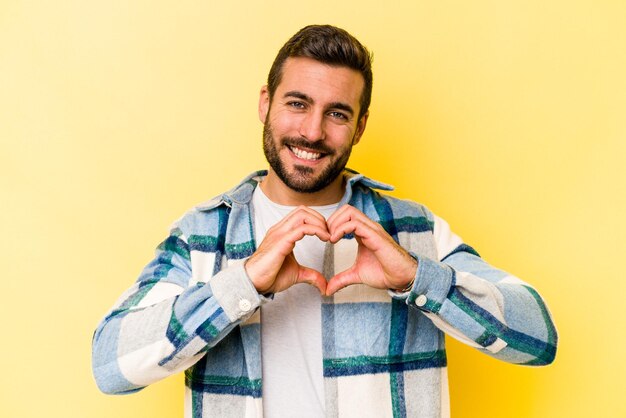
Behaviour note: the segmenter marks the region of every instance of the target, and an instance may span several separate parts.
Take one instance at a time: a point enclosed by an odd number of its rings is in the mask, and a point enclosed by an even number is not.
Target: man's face
[[[363,77],[359,72],[345,67],[332,67],[309,58],[287,58],[283,67],[281,80],[270,103],[269,92],[263,87],[259,107],[259,116],[264,123],[263,138],[264,152],[271,168],[285,185],[297,192],[312,193],[323,189],[332,183],[340,174],[348,161],[352,148],[359,140],[365,128],[367,114],[358,120],[361,94],[364,86]]]

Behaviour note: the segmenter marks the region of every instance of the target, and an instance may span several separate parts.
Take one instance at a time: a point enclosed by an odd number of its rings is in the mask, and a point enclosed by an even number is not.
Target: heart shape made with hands
[[[295,209],[279,222],[268,230],[265,238],[256,251],[245,263],[246,271],[259,293],[278,293],[298,283],[307,283],[318,288],[322,295],[330,296],[346,286],[359,283],[380,289],[405,289],[415,277],[418,262],[412,257],[386,232],[382,226],[351,205],[343,205],[326,220],[323,216],[314,210],[304,206]],[[327,281],[319,271],[300,265],[295,258],[293,251],[295,244],[305,236],[317,236],[320,240],[335,244],[347,234],[353,234],[358,245],[356,258],[353,265],[345,270],[336,274]]]

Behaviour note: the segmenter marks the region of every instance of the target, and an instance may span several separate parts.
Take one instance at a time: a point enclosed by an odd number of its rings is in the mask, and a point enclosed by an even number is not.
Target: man
[[[230,191],[190,211],[173,226],[170,236],[159,246],[156,257],[95,330],[93,352],[94,373],[100,389],[108,393],[129,393],[176,372],[185,370],[187,417],[244,417],[399,416],[441,417],[449,415],[444,332],[494,357],[513,363],[540,365],[551,363],[556,353],[556,333],[547,309],[537,292],[517,278],[489,266],[441,220],[421,205],[380,194],[377,190],[390,188],[345,168],[352,147],[360,141],[366,126],[372,86],[370,54],[357,40],[343,30],[330,26],[308,26],[299,31],[280,50],[260,95],[259,116],[264,125],[263,146],[270,170],[253,174]]]

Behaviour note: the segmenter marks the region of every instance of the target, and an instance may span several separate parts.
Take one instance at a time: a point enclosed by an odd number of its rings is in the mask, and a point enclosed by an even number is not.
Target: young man
[[[186,416],[252,417],[393,416],[441,417],[449,415],[444,332],[490,355],[509,362],[531,365],[550,364],[556,353],[556,333],[545,304],[535,290],[517,278],[488,265],[441,220],[419,204],[387,197],[375,190],[390,188],[345,168],[353,146],[358,143],[366,127],[372,84],[370,54],[349,33],[331,26],[305,26],[279,52],[260,95],[259,116],[264,125],[263,146],[270,170],[254,173],[235,188],[194,209],[178,221],[134,286],[127,291],[95,331],[92,362],[99,387],[106,393],[129,393],[176,372],[186,371]]]

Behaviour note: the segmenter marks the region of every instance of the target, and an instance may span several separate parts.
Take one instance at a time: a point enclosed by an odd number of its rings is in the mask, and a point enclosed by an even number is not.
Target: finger
[[[325,218],[319,213],[309,208],[301,207],[291,212],[284,218],[272,227],[269,231],[286,231],[291,230],[302,224],[307,224],[316,225],[321,228],[327,230],[327,226]]]
[[[360,238],[364,245],[370,249],[373,250],[378,247],[375,242],[382,239],[379,228],[368,223],[365,223],[360,220],[352,220],[339,224],[335,224],[330,230],[330,242],[335,243],[337,242],[347,234],[353,233],[355,237]]]
[[[350,285],[355,284],[361,283],[361,280],[353,267],[332,277],[328,282],[326,286],[326,295],[330,296],[342,289]]]
[[[346,217],[346,214],[349,218],[349,215],[352,211],[357,209],[348,204],[345,204],[337,209],[327,220],[327,223],[329,226],[334,223],[337,222],[337,219],[342,219]]]
[[[315,225],[305,224],[301,224],[294,228],[287,231],[274,231],[271,236],[266,236],[257,252],[265,254],[265,257],[271,257],[280,256],[282,260],[274,260],[280,265],[283,258],[293,251],[297,242],[306,236],[317,236],[320,240],[325,242],[330,239],[330,235],[326,229]]]
[[[303,216],[310,220],[315,219],[322,223],[326,224],[326,220],[322,214],[315,210],[309,207],[305,206],[299,206],[294,209],[288,214],[287,214],[283,220],[296,219]]]
[[[323,277],[321,273],[313,269],[306,267],[300,266],[299,272],[296,281],[298,283],[306,283],[315,287],[319,289],[321,295],[325,295],[327,283],[325,278]]]
[[[353,220],[357,220],[362,222],[365,224],[369,224],[373,226],[378,224],[367,217],[364,213],[353,207],[348,205],[344,205],[340,211],[334,213],[327,221],[329,231],[331,231],[339,225]]]
[[[295,247],[296,242],[300,240],[307,235],[312,236],[316,236],[323,241],[329,241],[330,235],[326,229],[315,225],[307,224],[300,224],[299,226],[286,232],[278,231],[274,231],[266,236],[253,255],[247,260],[246,265],[248,273],[251,277],[257,278],[275,274],[283,263],[285,258],[292,252]]]
[[[278,250],[284,256],[293,250],[296,242],[302,239],[305,235],[316,236],[323,241],[329,241],[330,235],[325,224],[300,222],[296,222],[291,225],[284,225],[280,227],[275,226],[269,229],[259,248],[267,252],[275,252],[271,250]]]
[[[293,247],[297,241],[301,240],[305,235],[312,236],[317,236],[320,240],[324,241],[328,241],[330,238],[330,234],[327,229],[316,225],[308,224],[300,224],[286,233],[284,235],[286,242],[290,243],[290,247]]]

